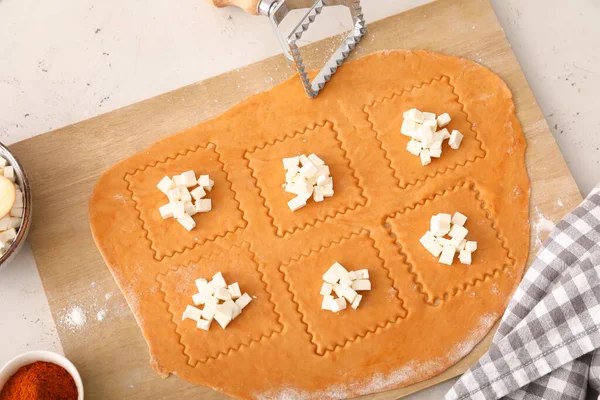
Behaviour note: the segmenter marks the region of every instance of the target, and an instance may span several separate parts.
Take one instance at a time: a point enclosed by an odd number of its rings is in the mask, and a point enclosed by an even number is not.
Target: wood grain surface
[[[30,235],[31,245],[65,352],[82,373],[87,399],[175,399],[186,398],[221,399],[226,397],[207,388],[195,386],[176,377],[161,379],[150,368],[147,347],[139,329],[92,240],[87,216],[90,193],[100,174],[116,163],[143,150],[153,142],[218,115],[249,95],[266,90],[294,74],[282,56],[277,56],[109,113],[14,144],[11,149],[23,164],[32,184],[34,199],[34,221]],[[531,222],[532,228],[530,263],[547,231],[547,220],[556,221],[581,201],[581,196],[558,148],[490,4],[485,0],[440,0],[368,25],[367,34],[351,57],[356,58],[374,51],[389,49],[425,49],[468,58],[487,66],[502,77],[513,92],[517,111],[528,141],[526,163],[532,186]],[[371,399],[394,399],[417,391],[462,373],[485,351],[491,339],[491,333],[469,356],[437,377],[405,388],[364,397]],[[303,48],[303,54],[311,67],[318,67],[328,49],[334,49],[341,39],[334,37]],[[74,310],[85,315],[85,322],[72,318]]]

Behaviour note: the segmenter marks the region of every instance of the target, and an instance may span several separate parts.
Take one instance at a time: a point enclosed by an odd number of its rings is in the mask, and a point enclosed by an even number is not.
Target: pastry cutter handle
[[[259,15],[258,9],[258,5],[261,0],[205,0],[209,3],[219,8],[230,6],[235,6],[244,10],[250,14],[255,15]]]

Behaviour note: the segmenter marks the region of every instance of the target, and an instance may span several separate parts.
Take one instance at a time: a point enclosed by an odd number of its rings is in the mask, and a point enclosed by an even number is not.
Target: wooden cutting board
[[[151,398],[172,399],[189,398],[218,399],[227,397],[207,388],[192,385],[176,377],[162,380],[150,369],[148,351],[140,331],[93,242],[87,220],[88,204],[91,191],[100,174],[114,164],[143,150],[153,142],[218,115],[249,95],[266,90],[294,74],[281,55],[55,131],[10,146],[24,166],[31,181],[34,197],[34,222],[30,235],[33,251],[65,352],[81,371],[88,399],[144,399]],[[426,49],[469,58],[490,68],[504,79],[514,94],[518,115],[528,140],[526,163],[532,186],[532,255],[536,251],[551,225],[581,201],[581,197],[488,0],[441,0],[371,24],[366,35],[351,58],[355,58],[378,50],[403,48]],[[367,397],[373,399],[392,399],[414,392],[464,372],[486,349],[491,339],[490,334],[470,355],[438,377],[409,387]],[[341,38],[335,37],[303,49],[309,65],[318,66],[316,61],[323,59],[323,49],[332,49]]]

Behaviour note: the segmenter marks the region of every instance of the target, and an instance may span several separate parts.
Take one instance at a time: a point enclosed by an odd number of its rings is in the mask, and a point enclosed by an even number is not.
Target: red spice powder
[[[77,400],[78,394],[77,388],[74,379],[64,368],[53,363],[39,361],[22,367],[13,375],[8,380],[0,392],[0,400]]]

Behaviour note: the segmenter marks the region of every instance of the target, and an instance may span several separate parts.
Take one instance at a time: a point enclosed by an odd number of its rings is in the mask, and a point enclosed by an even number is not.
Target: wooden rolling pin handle
[[[258,4],[260,0],[205,0],[209,3],[219,8],[230,6],[235,6],[240,8],[253,15],[258,15]]]

